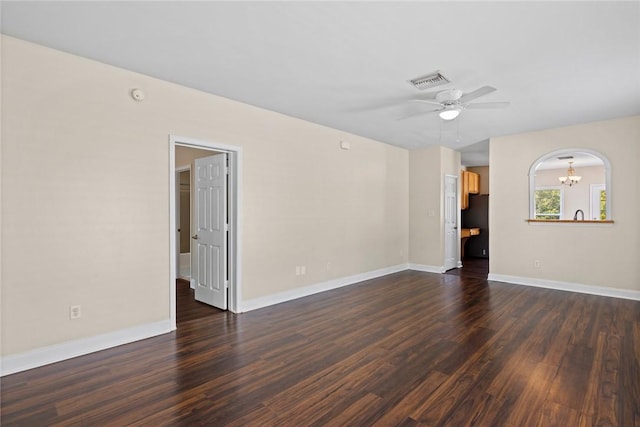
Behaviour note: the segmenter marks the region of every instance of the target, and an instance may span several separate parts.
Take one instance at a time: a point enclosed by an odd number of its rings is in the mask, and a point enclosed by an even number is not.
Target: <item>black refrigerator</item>
[[[489,195],[469,195],[469,205],[468,209],[462,211],[462,228],[480,228],[480,234],[467,239],[465,250],[465,257],[472,257],[489,258],[489,220],[488,216],[489,208]]]

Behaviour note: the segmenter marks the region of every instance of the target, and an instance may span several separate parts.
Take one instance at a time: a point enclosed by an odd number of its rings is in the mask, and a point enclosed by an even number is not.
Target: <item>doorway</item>
[[[228,226],[226,249],[227,253],[226,274],[228,290],[228,309],[235,313],[240,313],[240,294],[241,280],[239,267],[241,254],[240,239],[240,231],[241,206],[239,202],[241,195],[241,187],[240,183],[242,159],[242,152],[240,147],[192,138],[171,135],[169,143],[170,171],[170,262],[170,318],[172,329],[176,329],[176,281],[179,270],[179,240],[178,227],[184,234],[183,228],[178,226],[179,215],[177,209],[179,193],[176,184],[180,176],[176,174],[176,170],[181,168],[176,166],[176,156],[183,149],[201,151],[202,157],[223,153],[228,160],[227,205],[226,209]]]
[[[191,278],[191,257],[190,240],[191,218],[191,167],[178,164],[176,164],[176,222],[177,226],[176,235],[176,252],[177,274],[178,278],[190,282]]]
[[[461,241],[461,253],[462,267],[455,272],[451,273],[464,277],[487,279],[488,275],[489,267],[489,194],[470,194],[467,209],[461,211],[461,236],[463,237]]]

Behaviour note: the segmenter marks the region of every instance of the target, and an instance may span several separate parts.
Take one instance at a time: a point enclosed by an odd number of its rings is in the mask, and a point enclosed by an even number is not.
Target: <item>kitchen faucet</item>
[[[574,220],[578,220],[578,213],[582,214],[581,215],[581,220],[584,220],[584,214],[583,210],[579,209],[575,212],[573,219]]]

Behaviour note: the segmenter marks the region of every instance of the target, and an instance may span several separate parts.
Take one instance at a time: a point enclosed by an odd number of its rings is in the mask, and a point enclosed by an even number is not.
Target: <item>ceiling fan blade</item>
[[[465,105],[465,108],[470,109],[482,109],[501,108],[505,108],[509,106],[511,102],[487,102],[483,103],[473,103]]]
[[[437,109],[429,110],[412,113],[408,115],[402,116],[397,118],[397,120],[402,120],[406,119],[420,115],[433,113],[445,110],[443,108],[439,108]]]
[[[435,105],[442,106],[442,104],[440,102],[422,99],[410,99],[409,102],[413,102],[430,104]]]
[[[470,92],[462,95],[462,96],[459,101],[463,103],[466,103],[472,100],[490,93],[496,91],[497,89],[493,87],[489,86],[485,86]]]

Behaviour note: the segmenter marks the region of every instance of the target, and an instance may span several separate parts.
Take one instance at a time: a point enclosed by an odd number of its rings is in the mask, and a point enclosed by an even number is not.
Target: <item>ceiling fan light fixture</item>
[[[440,118],[444,120],[452,120],[456,118],[460,113],[462,108],[458,107],[452,107],[444,110],[440,112],[439,113]]]

